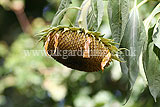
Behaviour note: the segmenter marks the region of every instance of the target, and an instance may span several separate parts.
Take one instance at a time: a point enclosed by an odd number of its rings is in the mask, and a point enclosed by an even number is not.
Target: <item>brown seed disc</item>
[[[60,29],[59,30],[55,30],[49,33],[45,40],[45,48],[49,55],[55,59],[57,61],[70,68],[82,71],[91,72],[102,70],[102,62],[105,61],[106,61],[104,67],[108,66],[111,60],[112,60],[111,57],[107,58],[105,58],[110,51],[107,46],[105,46],[102,42],[95,38],[93,34],[88,34],[83,31],[74,30],[68,29],[69,30]],[[84,56],[84,51],[86,56],[88,57]],[[108,60],[103,60],[103,59],[107,59]]]

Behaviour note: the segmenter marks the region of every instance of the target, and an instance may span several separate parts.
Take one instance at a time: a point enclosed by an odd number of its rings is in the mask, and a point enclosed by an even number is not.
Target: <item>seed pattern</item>
[[[108,47],[103,44],[100,40],[95,37],[94,38],[94,34],[85,32],[84,30],[75,30],[68,28],[60,28],[57,30],[51,30],[45,38],[45,47],[47,54],[54,58],[56,60],[64,65],[73,69],[80,70],[80,71],[93,72],[102,70],[109,65],[112,60],[112,54],[108,48]],[[74,51],[74,55],[70,53]],[[64,56],[65,53],[66,59]]]

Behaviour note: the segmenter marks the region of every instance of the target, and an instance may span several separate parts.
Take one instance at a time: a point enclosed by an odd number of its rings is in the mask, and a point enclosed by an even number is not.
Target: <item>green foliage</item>
[[[159,59],[160,53],[160,48],[157,47],[154,43],[153,39],[155,39],[154,36],[156,36],[155,32],[155,28],[157,31],[157,26],[155,26],[151,28],[148,31],[148,44],[147,42],[144,48],[143,56],[144,70],[146,74],[147,80],[148,78],[148,83],[150,91],[156,102],[157,95],[158,96],[160,91],[159,87],[160,83],[159,85],[160,67],[160,57]]]
[[[160,75],[160,71],[159,73],[160,69],[160,61],[158,57],[153,50],[154,50],[155,46],[153,42],[151,43],[149,43],[146,51],[144,54],[145,54],[144,61],[146,67],[145,71],[148,81],[150,91],[155,100],[155,102],[157,97],[160,93],[160,86],[159,88],[160,84],[160,78],[159,80]]]
[[[91,6],[91,0],[84,0],[81,6],[81,11],[79,16],[78,23],[80,28],[84,28],[86,31],[88,29],[87,22],[87,17],[89,9]]]
[[[130,84],[132,88],[134,84],[138,75],[139,69],[139,57],[141,53],[142,47],[144,43],[146,36],[144,26],[141,20],[140,20],[137,8],[135,8],[131,11],[130,15],[129,20],[126,27],[124,35],[121,42],[120,47],[126,48],[130,51],[126,52],[125,50],[124,55],[124,60],[126,61],[125,65],[124,63],[121,63],[122,68],[125,68],[121,70],[123,71],[121,72],[127,73],[130,83]]]
[[[160,13],[159,9],[160,5],[160,3],[159,3],[152,12],[151,14],[144,22],[146,25],[146,29],[148,33],[148,39],[146,40],[143,52],[143,59],[144,71],[145,71],[148,82],[148,85],[151,93],[155,100],[155,102],[157,97],[158,97],[160,89],[159,88],[159,74],[160,68],[159,70],[160,62],[159,56],[160,54],[160,48],[156,46],[159,46],[159,41],[158,41],[159,39],[157,35],[159,34],[159,24],[157,20],[157,24],[153,27],[149,28],[150,25],[149,25],[153,18],[159,13]]]
[[[128,10],[129,12],[129,5],[128,0],[109,0],[108,7],[108,11],[110,26],[112,34],[112,38],[116,41],[114,42],[120,43],[124,34],[125,28],[128,21],[129,14]]]
[[[70,0],[61,0],[61,4],[60,4],[57,12],[56,13],[57,16],[63,9],[70,7],[68,6],[73,2]]]
[[[97,31],[99,28],[102,22],[102,20],[104,13],[104,9],[103,0],[95,0],[87,1],[87,0],[83,2],[81,6],[81,9],[83,9],[79,11],[76,22],[77,24],[78,22],[79,26],[84,27],[86,29],[92,30],[93,31]],[[90,4],[87,4],[88,3]]]
[[[156,25],[154,29],[153,40],[154,44],[160,49],[160,31],[159,33],[160,29],[160,18]]]
[[[145,26],[146,30],[147,32],[150,26],[150,24],[153,18],[159,13],[160,13],[160,2],[154,9],[151,13],[144,21]]]
[[[113,39],[114,39],[118,42],[120,42],[120,47],[126,48],[130,50],[129,51],[128,53],[124,52],[123,56],[122,56],[126,62],[127,63],[121,63],[121,68],[123,73],[129,75],[127,76],[130,82],[131,88],[132,89],[138,75],[139,69],[139,57],[142,51],[142,49],[143,45],[148,43],[148,41],[151,41],[149,38],[147,42],[146,32],[148,32],[149,25],[151,21],[155,16],[155,15],[159,13],[159,5],[157,5],[151,14],[145,21],[145,28],[139,16],[138,9],[137,7],[134,7],[131,12],[128,20],[126,16],[126,20],[124,21],[120,21],[124,18],[121,15],[121,1],[112,1],[110,0],[109,2],[109,6],[108,10],[110,18],[110,23],[112,34]],[[150,74],[146,73],[150,90],[152,94],[154,97],[155,99],[158,95],[160,90],[159,91],[158,85],[152,85],[157,83],[152,82],[155,80],[156,82],[157,80],[155,76],[156,74],[157,76],[160,70],[158,70],[160,69],[155,67],[157,66],[158,68],[159,64],[157,61],[154,66],[153,64],[152,56],[151,59],[149,59],[147,57],[147,52],[143,54],[145,56],[144,66],[146,67],[145,72],[150,72]],[[153,36],[154,43],[156,43],[156,45],[160,43],[159,38],[157,36],[159,32],[158,25],[157,23],[155,30],[154,31],[155,32]],[[123,34],[122,23],[124,22],[127,20],[128,21],[124,31],[124,33]],[[160,54],[158,49],[156,49],[156,54],[154,53],[155,55],[159,56],[159,53]],[[150,70],[154,68],[153,72],[158,71],[155,73],[151,72]],[[154,29],[149,29],[149,33],[153,31],[153,30]],[[127,12],[125,10],[126,15],[127,15]],[[152,36],[148,37],[151,38]],[[160,60],[158,59],[157,59],[158,61]],[[122,36],[121,34],[122,31]],[[155,50],[155,45],[154,48]],[[155,57],[154,55],[153,58]],[[122,42],[121,40],[122,38]]]
[[[64,15],[69,8],[68,8],[71,3],[72,3],[71,0],[62,0],[58,10],[56,13],[55,17],[53,19],[51,26],[55,26],[59,25],[61,20],[62,20]]]
[[[51,5],[54,8],[52,13],[56,13],[53,19],[52,25],[50,27],[56,26],[62,24],[62,25],[76,23],[78,28],[78,21],[81,22],[79,27],[83,27],[88,30],[95,31],[95,34],[99,35],[98,31],[108,33],[110,27],[111,35],[107,35],[108,39],[103,39],[100,37],[102,41],[108,43],[108,41],[114,44],[113,41],[119,44],[117,47],[123,48],[127,48],[121,56],[124,60],[124,62],[119,64],[118,62],[114,61],[104,72],[88,73],[72,70],[63,66],[47,56],[46,55],[43,47],[43,43],[36,44],[37,40],[31,34],[25,33],[19,30],[20,28],[15,16],[12,12],[12,0],[0,0],[0,5],[5,8],[0,8],[1,16],[0,20],[2,24],[0,27],[0,79],[0,106],[12,106],[21,107],[23,103],[25,107],[32,106],[89,106],[93,107],[110,106],[122,106],[126,97],[131,97],[125,107],[132,106],[138,107],[146,105],[147,107],[160,105],[159,97],[160,95],[160,38],[160,23],[159,19],[160,15],[160,4],[158,1],[144,0],[146,1],[137,0],[140,4],[133,5],[133,0],[93,0],[89,1],[85,0],[63,0],[55,1],[51,0],[45,1],[44,8],[40,2],[33,4],[29,2],[36,2],[32,0],[25,0],[26,5],[26,9],[24,10],[30,18],[31,26],[34,34],[50,24],[44,19],[50,16],[41,16],[35,17],[38,13],[43,14],[42,10],[51,12],[51,10],[44,10],[45,6]],[[67,16],[74,17],[71,21],[67,17]],[[72,11],[74,9],[78,10],[78,13]],[[131,56],[126,55],[126,53],[130,52]],[[147,81],[143,78],[141,78],[146,76]],[[157,103],[152,100],[154,98]],[[107,15],[109,18],[105,19]],[[60,6],[58,7],[59,2],[60,2]],[[35,11],[33,7],[36,7]],[[141,60],[141,54],[143,58]],[[143,72],[144,69],[145,75]]]
[[[93,30],[97,31],[99,28],[101,24],[103,18],[104,12],[104,7],[103,0],[92,0],[92,12],[89,14],[91,14],[91,18],[87,18],[90,20],[90,23],[88,23],[88,26],[90,26],[89,28],[90,30],[93,26]],[[94,21],[96,22],[93,22]]]

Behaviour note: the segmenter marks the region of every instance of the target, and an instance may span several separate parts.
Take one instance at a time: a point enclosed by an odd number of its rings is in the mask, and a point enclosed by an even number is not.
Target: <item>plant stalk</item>
[[[144,4],[148,2],[148,0],[144,0],[138,4],[137,7],[138,8],[139,8]]]

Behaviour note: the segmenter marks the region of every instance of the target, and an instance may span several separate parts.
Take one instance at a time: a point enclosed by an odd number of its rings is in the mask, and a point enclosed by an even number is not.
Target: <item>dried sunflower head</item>
[[[46,53],[57,61],[70,68],[82,71],[91,72],[99,71],[101,70],[103,71],[105,67],[109,66],[111,61],[114,59],[120,61],[118,57],[115,55],[119,50],[114,45],[116,44],[112,41],[114,40],[107,39],[100,37],[100,33],[95,32],[87,31],[81,28],[72,27],[58,26],[60,27],[56,27],[43,31],[43,38],[45,46]]]

